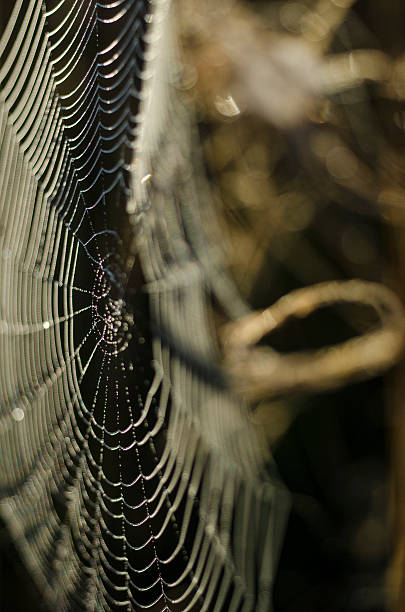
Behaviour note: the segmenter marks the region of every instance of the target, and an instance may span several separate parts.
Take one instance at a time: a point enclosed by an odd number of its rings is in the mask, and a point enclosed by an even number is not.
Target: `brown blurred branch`
[[[327,282],[297,290],[283,297],[266,310],[250,315],[227,325],[223,333],[224,360],[233,388],[249,400],[275,397],[294,391],[313,391],[338,387],[350,381],[370,378],[392,366],[399,360],[405,346],[405,313],[399,298],[388,288],[380,284],[357,280]],[[279,328],[291,317],[304,318],[317,309],[340,302],[355,302],[374,309],[380,320],[379,328],[334,346],[314,351],[306,351],[282,355],[273,349],[255,346],[266,334]]]

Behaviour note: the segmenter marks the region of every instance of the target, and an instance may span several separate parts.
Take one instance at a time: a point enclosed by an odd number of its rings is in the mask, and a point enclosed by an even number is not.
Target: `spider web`
[[[271,482],[261,439],[250,423],[245,406],[232,398],[220,373],[210,315],[213,298],[233,316],[246,311],[222,270],[220,254],[204,232],[213,217],[196,150],[192,117],[176,98],[170,3],[129,0],[98,2],[79,0],[17,1],[0,42],[0,211],[0,349],[2,357],[0,369],[0,462],[1,512],[48,606],[58,610],[270,610],[271,589],[286,507],[285,493]]]

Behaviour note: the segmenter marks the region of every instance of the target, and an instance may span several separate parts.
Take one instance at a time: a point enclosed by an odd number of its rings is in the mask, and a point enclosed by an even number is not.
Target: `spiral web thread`
[[[0,510],[47,605],[56,610],[269,610],[274,572],[287,504],[284,491],[269,478],[263,446],[248,419],[245,406],[233,400],[210,366],[218,362],[209,315],[212,294],[224,308],[244,311],[221,269],[219,257],[203,233],[210,211],[193,144],[192,121],[175,97],[169,75],[175,75],[171,38],[172,27],[169,3],[128,0],[97,2],[81,0],[17,1],[0,43],[0,185],[0,403]]]

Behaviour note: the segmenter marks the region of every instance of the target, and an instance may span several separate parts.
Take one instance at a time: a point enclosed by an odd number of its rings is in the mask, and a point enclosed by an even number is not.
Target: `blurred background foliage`
[[[405,297],[404,209],[405,179],[404,149],[405,137],[405,6],[398,0],[309,0],[300,2],[176,0],[182,69],[179,91],[196,116],[196,126],[230,274],[253,310],[265,308],[292,290],[329,280],[364,279],[383,283]],[[277,469],[292,494],[292,508],[275,583],[274,604],[275,612],[375,612],[404,610],[402,560],[405,511],[402,480],[405,448],[402,418],[403,391],[403,364],[393,371],[371,380],[316,394],[288,394],[271,401],[264,398],[251,406],[253,422],[265,429]],[[294,319],[264,339],[263,344],[284,352],[325,347],[364,332],[374,321],[369,309],[354,305],[323,308],[304,319]],[[4,529],[1,530],[1,609],[6,612],[35,611],[39,599]],[[3,28],[12,1],[0,5]]]
[[[398,1],[323,0],[300,2],[237,2],[180,4],[184,17],[181,30],[184,67],[182,86],[189,104],[197,108],[198,128],[231,274],[253,309],[263,309],[293,290],[326,281],[359,278],[386,284],[403,298],[404,284],[404,94],[405,7]],[[252,419],[267,432],[277,468],[293,496],[293,505],[275,584],[274,607],[279,612],[314,612],[321,611],[372,612],[404,609],[402,552],[403,548],[403,438],[401,381],[403,365],[399,365],[394,373],[319,394],[287,395],[275,401],[261,400],[252,406]],[[322,309],[303,320],[297,318],[267,336],[263,344],[284,352],[326,347],[362,333],[374,322],[368,308],[337,305]]]

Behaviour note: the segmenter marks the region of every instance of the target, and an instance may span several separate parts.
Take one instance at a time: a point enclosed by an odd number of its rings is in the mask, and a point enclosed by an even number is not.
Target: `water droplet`
[[[142,179],[141,180],[141,184],[145,184],[148,180],[149,181],[152,176],[152,175],[153,174],[149,173],[145,175],[144,175]]]
[[[19,407],[17,407],[13,409],[12,414],[13,419],[18,422],[22,421],[24,419],[25,415],[24,410]]]

